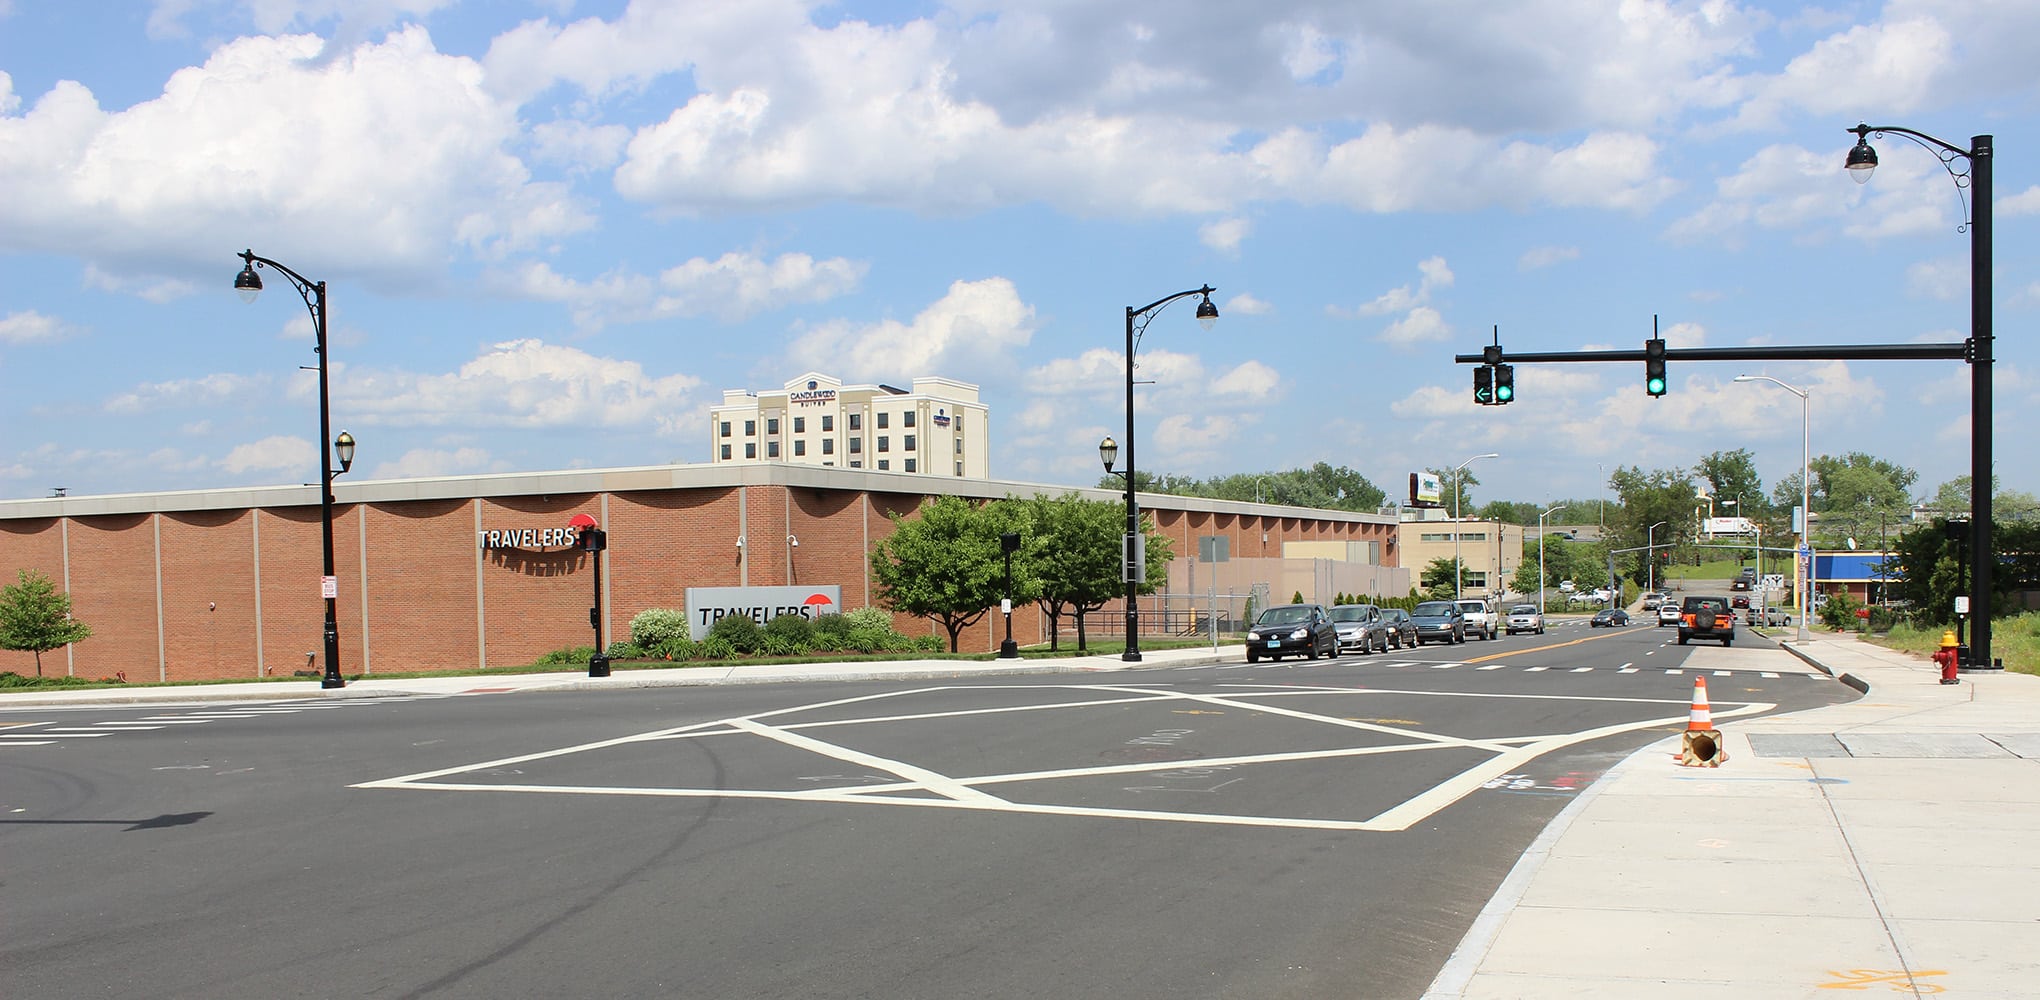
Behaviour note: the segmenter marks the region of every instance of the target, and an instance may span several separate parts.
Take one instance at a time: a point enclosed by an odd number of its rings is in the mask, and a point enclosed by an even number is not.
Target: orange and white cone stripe
[[[1713,730],[1707,689],[1704,677],[1695,677],[1688,732],[1701,732]]]

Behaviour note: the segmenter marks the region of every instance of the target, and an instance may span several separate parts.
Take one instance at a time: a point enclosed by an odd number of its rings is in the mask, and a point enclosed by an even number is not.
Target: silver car
[[[1510,609],[1506,621],[1506,632],[1511,635],[1521,632],[1531,632],[1537,634],[1543,634],[1545,630],[1543,614],[1533,605],[1516,605]]]
[[[1364,654],[1378,650],[1386,653],[1389,644],[1387,624],[1379,608],[1370,604],[1335,605],[1329,612],[1337,632],[1339,652],[1354,650]]]

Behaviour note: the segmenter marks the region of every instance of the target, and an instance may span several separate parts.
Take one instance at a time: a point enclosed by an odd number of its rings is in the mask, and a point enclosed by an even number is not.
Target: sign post
[[[1214,564],[1214,568],[1209,574],[1208,622],[1214,653],[1218,647],[1218,636],[1216,606],[1216,575],[1215,564],[1229,561],[1230,536],[1214,535],[1199,536],[1199,562]]]

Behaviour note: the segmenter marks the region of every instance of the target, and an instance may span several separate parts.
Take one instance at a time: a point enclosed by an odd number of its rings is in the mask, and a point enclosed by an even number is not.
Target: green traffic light
[[[1652,378],[1647,381],[1647,392],[1651,395],[1664,395],[1666,391],[1666,384],[1664,378]]]
[[[1499,386],[1495,391],[1495,395],[1498,402],[1505,403],[1512,401],[1513,397],[1513,386]]]

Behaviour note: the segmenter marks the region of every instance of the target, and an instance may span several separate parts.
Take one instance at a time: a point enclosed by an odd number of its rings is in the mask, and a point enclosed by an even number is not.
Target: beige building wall
[[[1458,535],[1459,554],[1463,565],[1463,583],[1467,596],[1500,597],[1521,563],[1525,528],[1495,521],[1437,519],[1424,521],[1406,521],[1398,524],[1400,562],[1408,568],[1414,580],[1420,580],[1425,567],[1437,559],[1452,560],[1455,550],[1454,533]]]
[[[934,376],[914,378],[911,390],[879,384],[852,385],[820,372],[808,372],[771,391],[725,390],[723,403],[710,409],[710,464],[787,463],[974,479],[989,479],[989,413],[975,384]]]

